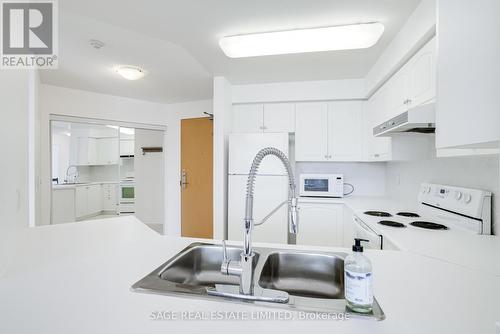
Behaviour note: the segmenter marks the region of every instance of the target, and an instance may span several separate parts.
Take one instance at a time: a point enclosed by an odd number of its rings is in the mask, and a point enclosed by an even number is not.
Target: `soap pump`
[[[372,311],[373,299],[373,289],[372,282],[373,278],[372,271],[372,266],[370,261],[367,257],[363,255],[363,247],[360,242],[369,242],[369,240],[357,238],[355,238],[355,243],[352,247],[353,253],[347,256],[344,261],[344,274],[345,296],[348,308],[355,312],[368,313]]]

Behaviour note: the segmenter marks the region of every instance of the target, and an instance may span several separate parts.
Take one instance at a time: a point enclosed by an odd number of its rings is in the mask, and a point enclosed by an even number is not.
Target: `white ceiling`
[[[212,94],[212,76],[219,75],[225,76],[234,84],[359,78],[363,78],[421,0],[251,0],[143,0],[139,1],[121,0],[66,0],[60,2],[60,57],[59,70],[43,71],[42,82],[51,84],[166,103],[210,98]],[[387,27],[383,36],[374,47],[363,50],[340,51],[235,59],[227,59],[218,46],[218,39],[223,36],[250,33],[366,22],[380,21]],[[116,75],[111,69],[116,64],[129,64],[143,66],[148,73],[144,79],[136,81],[126,81]],[[95,50],[88,45],[88,40],[93,38],[103,41],[106,45],[102,50]]]

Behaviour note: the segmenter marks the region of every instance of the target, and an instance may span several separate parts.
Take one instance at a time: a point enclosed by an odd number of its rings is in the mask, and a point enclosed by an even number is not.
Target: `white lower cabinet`
[[[306,245],[323,246],[338,247],[343,245],[343,204],[313,203],[303,203],[299,205],[300,211],[299,224],[299,228],[297,236],[297,245]]]
[[[57,224],[75,222],[75,193],[73,188],[62,188],[58,189],[52,189],[52,201],[51,224]]]
[[[102,197],[101,190],[101,184],[97,184],[93,185],[89,185],[77,186],[75,189],[75,213],[76,219],[80,219],[84,217],[94,215],[100,213],[103,209]]]
[[[117,184],[103,184],[102,187],[102,210],[104,211],[111,212],[116,212],[117,210],[118,205],[117,196]]]
[[[80,186],[75,188],[75,215],[77,219],[83,217],[87,215],[88,200],[87,195],[87,187],[85,186]]]

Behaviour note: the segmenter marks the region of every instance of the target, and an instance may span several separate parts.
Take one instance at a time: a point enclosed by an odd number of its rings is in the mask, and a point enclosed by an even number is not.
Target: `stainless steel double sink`
[[[220,270],[223,253],[221,245],[201,243],[193,243],[132,286],[132,290],[138,292],[181,296],[241,303],[249,303],[261,306],[280,308],[298,311],[335,313],[344,312],[351,316],[377,320],[383,320],[385,316],[377,301],[374,301],[373,312],[366,314],[354,313],[347,308],[344,296],[344,259],[347,254],[343,253],[311,252],[285,249],[263,248],[254,248],[254,282],[256,291],[267,289],[284,291],[290,295],[287,303],[277,303],[219,297],[209,293],[210,290],[229,288],[237,291],[239,281],[238,277],[221,274]],[[242,249],[235,246],[227,246],[228,258],[238,259]]]

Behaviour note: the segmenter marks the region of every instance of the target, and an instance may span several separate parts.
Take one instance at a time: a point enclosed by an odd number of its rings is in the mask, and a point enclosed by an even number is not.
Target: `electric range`
[[[392,208],[370,208],[366,210],[357,210],[353,218],[355,225],[356,237],[363,238],[369,240],[367,247],[377,249],[384,249],[384,240],[404,246],[405,241],[409,241],[413,244],[419,240],[423,243],[432,242],[448,234],[458,233],[481,234],[487,235],[491,234],[491,193],[487,191],[442,185],[425,183],[419,189],[417,210],[396,210]]]

